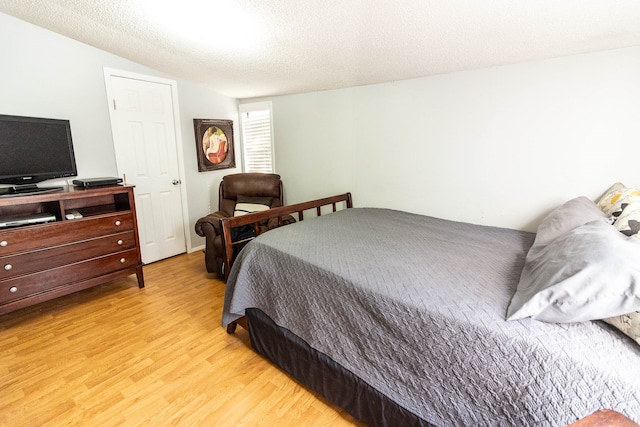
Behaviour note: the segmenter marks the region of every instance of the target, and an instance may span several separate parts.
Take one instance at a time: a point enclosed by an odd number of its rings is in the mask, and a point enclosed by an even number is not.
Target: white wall
[[[181,123],[184,151],[184,164],[187,180],[183,185],[183,191],[187,192],[192,251],[204,248],[204,238],[195,235],[194,227],[197,220],[210,213],[218,210],[218,187],[224,175],[241,172],[242,158],[239,131],[240,124],[236,99],[228,97],[183,80],[178,80],[178,86],[180,105]],[[193,118],[208,119],[233,119],[234,129],[235,159],[236,167],[217,171],[198,172],[194,126]]]
[[[567,200],[581,194],[596,199],[616,180],[631,186],[640,186],[640,174],[637,166],[640,153],[640,48],[637,47],[369,86],[273,98],[277,172],[283,177],[288,204],[350,190],[356,206],[388,207],[463,221],[532,230],[549,210]]]
[[[283,176],[287,203],[348,191],[353,191],[355,205],[387,207],[472,222],[533,230],[545,212],[577,194],[597,198],[614,180],[638,187],[640,183],[636,165],[640,150],[640,48],[631,48],[370,86],[273,98],[277,172]],[[0,13],[0,60],[0,113],[65,118],[70,118],[80,177],[107,176],[117,174],[102,69],[107,67],[168,78],[172,77]],[[240,152],[236,100],[179,79],[178,84],[191,239],[194,247],[204,243],[192,230],[196,220],[217,207],[217,187],[222,175],[238,172],[239,168],[198,174],[192,118],[231,119],[235,121],[237,164]]]
[[[204,239],[195,234],[193,226],[198,218],[217,209],[217,187],[223,175],[239,172],[239,168],[212,172],[199,173],[197,167],[193,118],[232,119],[235,127],[239,124],[236,100],[188,82],[176,79],[144,66],[0,13],[0,114],[7,114],[70,119],[79,177],[117,176],[116,166],[103,71],[106,67],[176,80],[181,118],[180,123],[186,181],[182,189],[187,192],[190,229],[188,230],[193,250],[204,244]],[[239,143],[236,142],[236,164],[240,165]]]

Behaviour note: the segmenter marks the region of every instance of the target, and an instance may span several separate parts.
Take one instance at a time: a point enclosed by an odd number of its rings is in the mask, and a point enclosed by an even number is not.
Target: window
[[[251,172],[274,173],[273,135],[272,128],[271,102],[260,102],[258,103],[240,104],[239,109],[241,120],[241,134],[243,150],[243,168],[244,172]]]

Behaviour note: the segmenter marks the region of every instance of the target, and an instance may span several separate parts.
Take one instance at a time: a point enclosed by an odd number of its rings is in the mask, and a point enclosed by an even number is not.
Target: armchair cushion
[[[246,196],[238,195],[234,211],[234,216],[241,216],[250,213],[259,212],[267,210],[271,208],[272,198],[266,197],[250,197]]]

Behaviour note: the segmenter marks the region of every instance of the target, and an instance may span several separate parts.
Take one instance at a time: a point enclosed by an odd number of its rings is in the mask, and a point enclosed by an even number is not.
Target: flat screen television
[[[9,187],[0,188],[0,195],[17,195],[59,190],[64,187],[37,187],[37,183],[47,180],[75,176],[77,172],[69,120],[29,117],[6,115],[0,115],[0,184],[9,184]]]

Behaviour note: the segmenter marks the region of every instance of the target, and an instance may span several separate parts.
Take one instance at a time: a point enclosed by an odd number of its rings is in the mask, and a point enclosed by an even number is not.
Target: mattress
[[[640,422],[640,370],[632,368],[640,356],[639,346],[604,322],[595,321],[567,324],[549,324],[529,319],[507,322],[504,317],[534,235],[527,232],[462,223],[386,209],[349,209],[280,228],[259,236],[240,252],[227,281],[223,319],[223,326],[245,314],[246,308],[258,308],[275,322],[409,412],[434,425],[565,425],[607,407]]]

